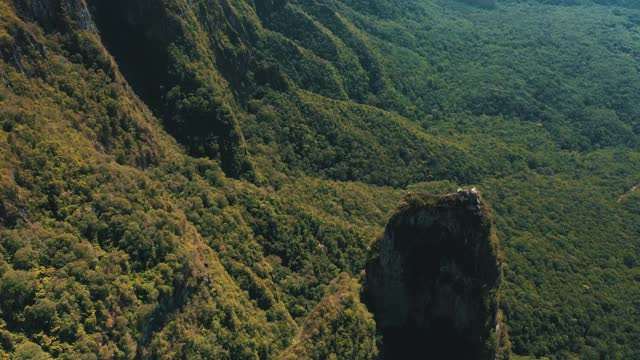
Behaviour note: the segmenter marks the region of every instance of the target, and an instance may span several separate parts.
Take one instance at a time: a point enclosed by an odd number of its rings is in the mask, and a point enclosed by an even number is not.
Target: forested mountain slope
[[[640,194],[633,191],[640,182],[640,12],[633,1],[551,1],[339,0],[1,0],[0,13],[0,358],[219,358],[223,359],[325,357],[374,359],[377,326],[357,295],[371,244],[380,237],[388,215],[407,190],[449,194],[461,186],[477,186],[492,206],[504,257],[502,307],[515,354],[557,358],[634,358],[640,355]]]

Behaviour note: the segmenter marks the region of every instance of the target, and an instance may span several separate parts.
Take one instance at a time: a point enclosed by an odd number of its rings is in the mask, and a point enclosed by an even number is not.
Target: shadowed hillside
[[[493,324],[505,324],[516,355],[562,359],[636,358],[640,349],[640,261],[638,192],[632,191],[640,182],[640,15],[633,0],[515,1],[375,0],[157,0],[3,0],[0,9],[0,358],[190,358],[249,359],[302,358],[371,359],[435,335],[437,339],[424,353],[484,357],[498,341],[490,337]],[[433,289],[440,300],[423,304],[408,300],[395,310],[430,313],[421,323],[394,323],[395,338],[376,304],[360,302],[361,286],[386,275],[366,265],[385,229],[406,244],[404,251],[420,296]],[[494,209],[491,227],[484,217],[453,205],[451,218],[437,212],[443,207],[418,207],[435,218],[438,226],[408,226],[390,213],[405,192],[444,194],[475,185]],[[490,252],[494,234],[501,242],[503,278],[498,312],[496,253]],[[456,319],[450,299],[457,299],[468,315]],[[488,269],[477,278],[469,263]],[[471,252],[466,240],[485,245]]]

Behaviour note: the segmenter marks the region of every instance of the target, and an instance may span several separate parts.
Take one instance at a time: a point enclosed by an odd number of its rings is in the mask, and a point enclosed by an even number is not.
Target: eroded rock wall
[[[14,0],[14,4],[19,13],[24,17],[38,22],[45,30],[49,31],[62,28],[72,28],[80,30],[95,31],[92,19],[85,0]]]
[[[375,314],[377,325],[383,337],[383,355],[384,359],[441,358],[492,359],[500,356],[502,337],[507,335],[499,319],[499,289],[502,277],[498,248],[490,213],[476,190],[460,192],[444,196],[408,194],[400,208],[390,219],[383,237],[376,248],[376,255],[368,264],[366,295],[370,310]]]

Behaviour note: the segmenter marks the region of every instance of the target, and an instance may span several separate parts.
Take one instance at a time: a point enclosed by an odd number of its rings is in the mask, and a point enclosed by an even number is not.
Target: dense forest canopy
[[[381,345],[374,319],[360,297],[363,269],[392,211],[406,192],[453,193],[459,187],[477,187],[491,206],[503,256],[502,312],[515,358],[633,359],[640,356],[640,166],[640,6],[636,0],[101,0],[0,0],[0,359],[78,359],[191,358],[249,359],[302,358],[374,359]]]

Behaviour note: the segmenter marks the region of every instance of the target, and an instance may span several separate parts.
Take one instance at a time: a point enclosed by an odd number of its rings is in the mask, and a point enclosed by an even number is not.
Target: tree
[[[0,279],[0,313],[4,319],[10,322],[15,321],[19,314],[21,314],[25,306],[33,303],[36,289],[35,281],[31,273],[23,271],[8,270]]]

